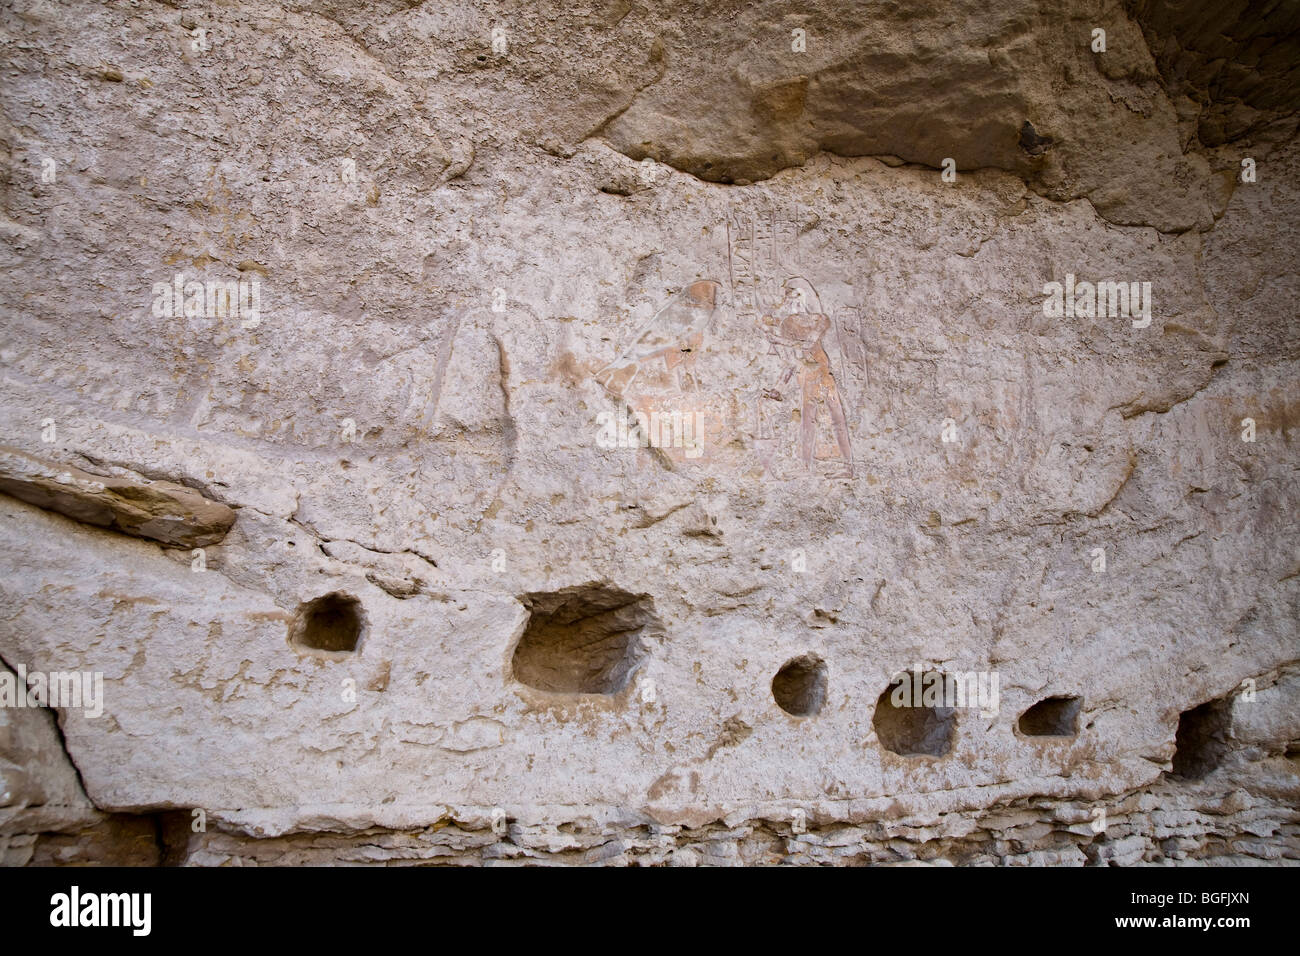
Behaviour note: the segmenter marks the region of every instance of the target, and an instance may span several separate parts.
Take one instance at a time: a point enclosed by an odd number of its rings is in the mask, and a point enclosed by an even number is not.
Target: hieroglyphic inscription
[[[753,414],[752,427],[760,456],[770,468],[783,447],[789,444],[806,470],[851,476],[852,458],[845,407],[833,371],[828,348],[849,362],[865,361],[857,331],[861,316],[853,316],[854,334],[846,335],[835,321],[833,308],[825,308],[812,284],[804,276],[799,238],[804,217],[773,209],[731,209],[727,222],[729,277],[738,326],[757,329],[767,341],[768,355],[775,358],[780,369],[776,381],[765,383],[746,398]],[[819,440],[824,428],[831,440],[828,444]]]

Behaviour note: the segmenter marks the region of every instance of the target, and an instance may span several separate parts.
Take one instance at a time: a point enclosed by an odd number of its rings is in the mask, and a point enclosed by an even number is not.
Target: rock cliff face
[[[0,855],[4,863],[944,863],[1097,864],[1300,860],[1300,457],[1300,263],[1299,14],[1295,5],[1077,0],[499,3],[13,0],[1,12],[4,273],[0,312]]]

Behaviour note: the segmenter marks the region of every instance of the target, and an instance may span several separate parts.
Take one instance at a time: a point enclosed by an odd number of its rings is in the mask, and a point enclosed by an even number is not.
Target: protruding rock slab
[[[0,446],[0,490],[21,500],[86,523],[180,547],[202,547],[220,542],[235,521],[235,512],[226,505],[210,500],[192,489],[172,482],[136,480],[93,475],[71,467],[48,462],[9,447]]]

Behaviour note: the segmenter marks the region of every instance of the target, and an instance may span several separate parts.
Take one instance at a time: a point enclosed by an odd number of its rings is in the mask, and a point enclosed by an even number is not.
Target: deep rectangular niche
[[[1230,733],[1232,703],[1230,699],[1215,699],[1183,712],[1180,716],[1175,742],[1175,751],[1172,761],[1172,776],[1188,780],[1198,780],[1207,776],[1219,767],[1229,748],[1228,738]]]
[[[531,592],[518,598],[530,615],[512,655],[511,670],[515,679],[530,687],[547,692],[612,695],[622,691],[646,653],[645,636],[659,630],[659,622],[648,594],[634,594],[607,584],[586,584],[549,592]]]

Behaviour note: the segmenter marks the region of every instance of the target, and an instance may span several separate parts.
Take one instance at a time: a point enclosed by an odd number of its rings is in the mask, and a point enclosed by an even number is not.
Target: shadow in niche
[[[1075,696],[1053,696],[1037,702],[1023,713],[1018,722],[1018,729],[1023,735],[1033,737],[1077,737],[1077,719],[1082,706],[1082,699]]]
[[[301,604],[290,627],[290,641],[294,646],[304,650],[338,654],[352,653],[358,649],[363,631],[363,620],[360,601],[343,593],[334,592]]]
[[[924,706],[919,693],[912,699],[900,704],[895,703],[894,698],[900,691],[898,678],[879,697],[873,718],[873,725],[882,748],[901,756],[944,756],[951,750],[956,724],[956,711],[954,707]],[[920,675],[914,686],[919,687],[922,682],[928,683],[942,677],[932,672]],[[943,677],[941,686],[947,687],[947,679]]]
[[[1216,699],[1181,713],[1176,736],[1171,776],[1186,780],[1198,780],[1207,776],[1219,767],[1229,748],[1232,705],[1231,699]]]
[[[535,689],[549,692],[612,695],[622,690],[646,653],[644,637],[659,630],[659,622],[648,594],[635,595],[618,588],[601,584],[587,584],[550,592],[534,592],[519,597],[530,616],[512,655],[511,670],[515,680]]]
[[[823,660],[812,654],[806,654],[785,663],[772,680],[772,693],[776,702],[786,713],[800,717],[816,715],[822,708],[827,693],[827,669]]]

